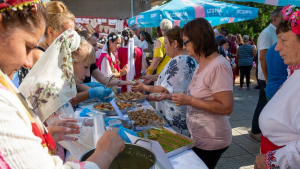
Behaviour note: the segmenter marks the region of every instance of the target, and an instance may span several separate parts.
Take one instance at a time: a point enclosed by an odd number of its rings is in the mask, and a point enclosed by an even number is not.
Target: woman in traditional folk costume
[[[114,75],[115,78],[118,78],[122,76],[127,74],[128,68],[128,66],[126,65],[121,69],[120,70],[119,63],[117,53],[116,53],[119,48],[120,48],[121,42],[121,36],[120,36],[115,33],[110,33],[107,38],[107,41],[105,46],[103,47],[102,52],[98,60],[99,70],[107,77],[111,76],[109,75]]]
[[[255,165],[254,169],[281,169],[288,168],[295,169],[300,167],[300,122],[299,124],[300,116],[299,104],[300,96],[300,85],[298,84],[300,76],[300,12],[290,5],[283,8],[282,12],[283,20],[278,26],[276,31],[278,38],[278,42],[275,48],[276,51],[279,51],[280,56],[284,59],[284,63],[288,65],[289,75],[287,79],[281,87],[264,108],[259,118],[259,125],[262,131],[261,142],[261,154],[256,157]]]
[[[110,132],[106,132],[100,140],[96,149],[97,152],[85,162],[81,163],[75,162],[70,162],[64,165],[62,161],[59,157],[49,155],[47,150],[53,150],[53,140],[43,125],[38,117],[30,108],[31,106],[27,104],[24,98],[13,85],[7,75],[14,74],[21,66],[32,66],[32,49],[36,47],[45,29],[45,8],[40,0],[7,0],[0,3],[0,42],[3,43],[0,47],[1,52],[0,59],[0,108],[0,160],[1,168],[63,168],[67,167],[72,168],[107,168],[115,156],[124,148],[124,144],[121,139],[116,133]],[[66,122],[76,122],[73,120],[66,120]],[[102,145],[100,150],[98,146]]]

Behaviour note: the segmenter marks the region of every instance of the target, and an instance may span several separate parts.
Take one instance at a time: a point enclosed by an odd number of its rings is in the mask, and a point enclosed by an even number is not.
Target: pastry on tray
[[[93,107],[100,110],[112,110],[110,111],[114,110],[114,109],[110,103],[102,103]],[[131,103],[127,102],[123,102],[117,101],[116,103],[120,110],[129,108],[131,107]]]

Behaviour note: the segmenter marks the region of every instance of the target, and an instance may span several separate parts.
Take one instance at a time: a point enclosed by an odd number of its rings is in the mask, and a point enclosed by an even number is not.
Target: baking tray
[[[146,98],[147,97],[140,99],[137,100],[137,103],[141,103],[145,102]],[[128,102],[132,102],[132,100],[123,100],[115,98],[116,101],[123,101]]]
[[[118,116],[117,112],[114,110],[103,110],[97,109],[94,107],[98,105],[102,102],[95,104],[93,105],[94,109],[96,112],[100,112],[104,113],[108,116]],[[132,107],[120,110],[122,114],[125,114],[132,109],[130,108]]]
[[[162,128],[169,131],[170,132],[171,132],[176,135],[178,135],[185,138],[186,139],[192,142],[192,143],[189,144],[174,150],[167,153],[166,154],[168,158],[181,153],[185,151],[194,147],[195,145],[195,140],[191,138],[184,135],[178,133],[165,127],[155,127],[158,128]],[[145,138],[148,139],[149,131],[151,129],[146,129],[148,130],[144,130],[137,133],[144,133]]]
[[[165,122],[165,123],[164,125],[152,124],[153,125],[138,126],[133,125],[134,128],[134,131],[141,131],[149,129],[155,127],[160,127],[167,126],[168,124],[166,120],[164,118],[160,113],[157,112],[159,111],[152,109],[154,108],[142,108],[145,109],[150,109],[154,110],[157,116],[162,118]],[[130,120],[132,124],[134,124],[134,121],[130,119],[129,115],[128,118]]]

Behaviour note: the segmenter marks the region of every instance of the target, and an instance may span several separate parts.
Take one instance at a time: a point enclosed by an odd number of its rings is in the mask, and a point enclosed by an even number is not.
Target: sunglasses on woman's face
[[[183,42],[184,46],[186,46],[190,41],[191,40],[187,40]]]

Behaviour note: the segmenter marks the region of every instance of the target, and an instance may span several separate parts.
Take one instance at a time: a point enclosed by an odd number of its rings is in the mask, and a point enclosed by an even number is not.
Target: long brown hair
[[[179,45],[178,48],[183,49],[183,41],[180,35],[182,29],[178,26],[175,26],[175,27],[165,32],[164,36],[168,38],[170,44],[176,40],[177,41]]]

